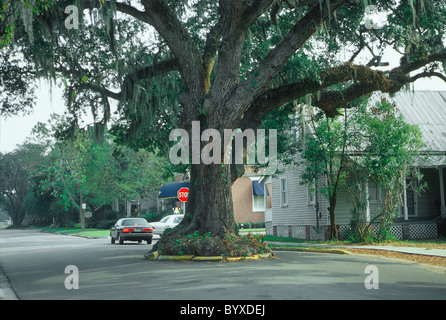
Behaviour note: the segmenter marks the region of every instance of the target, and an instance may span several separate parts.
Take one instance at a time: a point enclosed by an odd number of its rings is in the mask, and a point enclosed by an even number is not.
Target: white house
[[[404,205],[400,205],[400,215],[393,225],[391,231],[398,239],[435,238],[446,233],[445,177],[446,157],[446,91],[423,91],[409,92],[398,92],[390,101],[394,101],[407,123],[418,125],[422,131],[424,141],[432,146],[433,157],[429,165],[420,168],[428,187],[419,194],[410,189],[406,190],[403,201]],[[304,168],[297,166],[282,167],[284,173],[272,178],[272,213],[266,220],[267,234],[304,239],[326,239],[328,234],[329,218],[326,199],[318,192],[311,192],[311,186],[301,184],[301,175]],[[345,239],[350,227],[352,205],[348,200],[346,189],[340,189],[335,212],[340,238]],[[373,216],[373,207],[379,204],[381,200],[381,192],[372,181],[368,183],[368,190],[370,211]]]

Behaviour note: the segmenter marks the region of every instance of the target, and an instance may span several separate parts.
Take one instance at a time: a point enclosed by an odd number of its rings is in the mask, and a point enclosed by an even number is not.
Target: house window
[[[287,183],[287,179],[285,178],[280,178],[280,186],[281,202],[281,206],[287,206],[288,204],[288,196]]]
[[[264,201],[264,196],[257,196],[253,195],[253,211],[263,211],[265,210]]]
[[[260,178],[258,177],[250,177],[252,185],[252,211],[255,212],[265,211],[265,204],[264,187],[265,187],[263,183],[259,183]]]
[[[315,181],[312,182],[314,183],[308,183],[307,186],[307,204],[310,205],[314,205],[315,203],[315,196],[316,188]]]
[[[368,184],[368,189],[369,201],[372,203],[380,203],[381,201],[381,189],[377,184],[377,183],[373,181],[369,181]]]

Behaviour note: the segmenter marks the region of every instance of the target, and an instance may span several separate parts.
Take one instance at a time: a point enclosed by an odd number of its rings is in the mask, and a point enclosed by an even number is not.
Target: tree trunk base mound
[[[272,254],[272,250],[270,246],[263,242],[263,236],[251,235],[244,236],[230,235],[222,237],[216,236],[199,236],[198,234],[186,235],[169,235],[161,239],[154,247],[152,252],[157,251],[159,255],[166,256],[183,256],[233,258],[238,257],[244,258],[264,254]]]

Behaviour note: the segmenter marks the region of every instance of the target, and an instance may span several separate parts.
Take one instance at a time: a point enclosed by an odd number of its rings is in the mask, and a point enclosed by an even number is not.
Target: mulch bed
[[[424,264],[434,265],[437,266],[446,267],[446,258],[444,257],[431,256],[415,254],[409,254],[385,250],[369,249],[363,249],[349,248],[346,250],[352,253],[361,254],[382,256],[390,258],[406,260]]]

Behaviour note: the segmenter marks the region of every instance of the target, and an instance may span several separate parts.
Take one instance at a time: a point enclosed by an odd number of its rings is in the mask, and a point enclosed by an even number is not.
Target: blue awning
[[[253,195],[256,196],[264,196],[264,184],[257,181],[252,181],[252,185]],[[267,191],[267,197],[269,194],[268,188],[267,187],[266,193]]]
[[[162,187],[161,188],[159,193],[158,198],[169,198],[174,199],[172,198],[177,198],[177,194],[179,190],[183,187],[187,187],[189,188],[190,183],[188,182],[181,182],[177,183],[171,183],[167,184]]]

